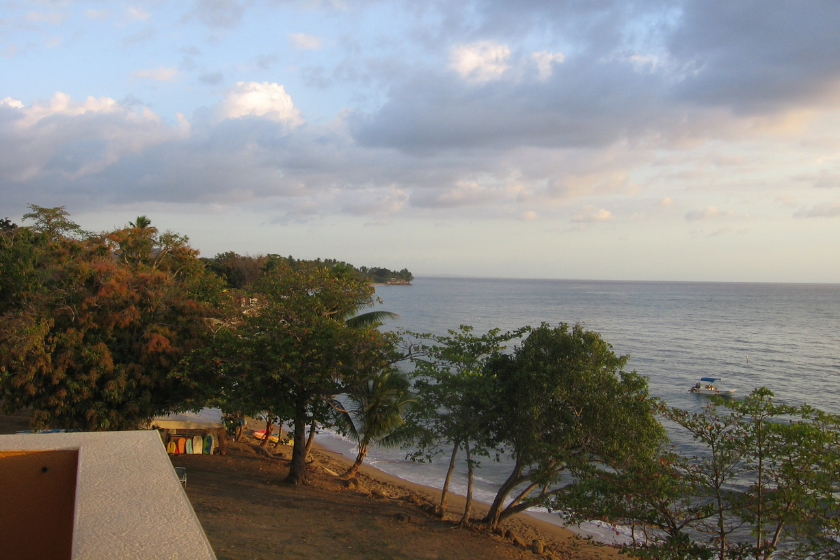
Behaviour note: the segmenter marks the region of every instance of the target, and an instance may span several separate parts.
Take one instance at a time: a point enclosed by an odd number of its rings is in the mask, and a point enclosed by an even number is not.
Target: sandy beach
[[[440,498],[440,490],[406,481],[365,465],[357,477],[358,484],[348,485],[336,477],[352,463],[349,458],[315,445],[309,466],[311,485],[297,488],[283,484],[291,447],[269,444],[267,448],[275,458],[265,455],[256,448],[258,441],[246,433],[239,442],[230,442],[227,457],[176,455],[171,457],[174,465],[186,467],[188,474],[187,493],[219,558],[273,558],[282,553],[284,557],[361,559],[366,558],[440,558],[465,559],[561,558],[595,560],[621,557],[615,548],[581,539],[569,530],[522,514],[504,522],[500,534],[489,533],[479,525],[466,529],[455,526],[463,510],[465,498],[455,495],[450,496],[447,517],[441,519],[429,513]],[[487,509],[487,504],[476,503],[473,518],[480,518]]]

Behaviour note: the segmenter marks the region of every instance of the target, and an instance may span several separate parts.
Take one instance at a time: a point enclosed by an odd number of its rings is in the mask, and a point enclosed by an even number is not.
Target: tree
[[[667,549],[689,538],[685,530],[699,520],[708,518],[713,512],[706,502],[697,499],[699,482],[693,475],[691,466],[687,460],[664,445],[653,455],[632,456],[630,461],[614,468],[593,470],[573,484],[567,485],[560,496],[567,520],[574,522],[595,519],[618,525],[631,526],[633,543],[642,541],[648,550],[663,542]],[[637,530],[640,526],[644,539],[640,539]]]
[[[243,256],[233,252],[218,253],[214,258],[205,260],[207,267],[225,280],[229,288],[243,289],[247,290],[259,277],[268,261],[267,257],[261,255],[253,256],[247,255]]]
[[[357,458],[341,477],[350,479],[356,475],[370,448],[376,445],[391,447],[399,445],[404,442],[409,433],[400,429],[405,425],[404,416],[407,407],[414,402],[414,397],[411,393],[409,380],[396,369],[389,369],[375,374],[348,388],[346,398],[352,404],[347,411],[339,401],[335,406],[337,413],[337,424],[341,432],[353,438],[358,448]]]
[[[170,370],[186,352],[201,345],[208,330],[205,323],[218,299],[221,285],[207,274],[185,238],[168,232],[159,236],[154,228],[128,228],[96,236],[80,237],[78,226],[69,221],[63,208],[43,208],[32,205],[33,212],[26,216],[36,222],[32,228],[19,228],[2,239],[11,254],[21,258],[10,267],[4,252],[2,269],[13,273],[3,280],[3,316],[0,322],[0,390],[7,411],[32,406],[35,427],[81,428],[91,430],[130,429],[158,414],[178,405],[191,388],[169,377]]]
[[[386,369],[393,359],[391,339],[374,328],[348,328],[344,320],[358,309],[373,304],[373,288],[347,275],[335,274],[328,268],[314,264],[272,258],[271,264],[252,286],[260,304],[255,312],[242,315],[239,321],[216,333],[212,357],[193,356],[178,375],[205,380],[203,386],[213,388],[213,371],[222,372],[217,390],[240,403],[250,400],[259,403],[262,410],[269,410],[280,419],[292,420],[294,448],[287,482],[298,485],[306,483],[306,425],[312,423],[313,413],[323,408],[325,403],[375,373]]]
[[[692,489],[686,489],[683,498],[709,510],[707,518],[714,519],[713,524],[703,523],[703,516],[691,521],[697,530],[714,535],[719,559],[724,560],[729,546],[729,535],[741,525],[731,514],[734,502],[738,495],[735,486],[737,479],[743,475],[745,450],[738,442],[738,435],[742,428],[742,418],[738,415],[725,415],[720,413],[719,408],[723,401],[713,401],[700,413],[693,413],[673,408],[669,409],[663,408],[664,416],[689,432],[695,441],[705,447],[706,453],[690,460],[689,471],[696,483]]]
[[[449,487],[459,451],[463,448],[468,454],[468,498],[465,516],[468,522],[474,469],[477,464],[472,455],[487,455],[490,417],[495,413],[495,404],[489,400],[493,397],[493,381],[485,375],[484,365],[489,358],[504,349],[507,342],[521,337],[529,329],[523,328],[510,332],[501,333],[500,329],[494,329],[481,336],[474,335],[472,326],[461,325],[458,330],[449,330],[447,336],[412,333],[421,341],[431,341],[421,345],[414,354],[415,372],[415,387],[418,392],[418,405],[412,415],[411,421],[416,431],[416,451],[412,454],[414,459],[430,460],[448,447],[450,452],[449,465],[442,489],[438,510],[441,516],[446,512]]]
[[[743,450],[745,474],[750,482],[749,487],[735,500],[734,511],[744,521],[750,523],[755,541],[753,557],[766,560],[772,556],[786,540],[799,542],[798,550],[810,558],[818,550],[836,555],[840,550],[836,542],[837,513],[840,500],[835,479],[838,467],[838,419],[807,406],[796,407],[773,402],[773,393],[765,388],[758,388],[740,401],[725,403],[742,421],[735,444]]]
[[[515,462],[512,471],[499,490],[485,520],[495,528],[502,519],[538,504],[550,503],[554,509],[564,509],[564,504],[555,496],[563,491],[562,475],[586,472],[602,466],[609,468],[629,461],[632,456],[654,453],[665,434],[654,413],[654,404],[648,397],[646,380],[634,372],[623,372],[628,356],[617,356],[598,333],[585,330],[582,326],[562,324],[555,328],[544,324],[533,330],[512,355],[497,355],[488,364],[489,371],[494,376],[499,403],[495,433],[496,445],[507,452]],[[514,490],[516,495],[508,501]]]
[[[48,239],[53,240],[65,238],[76,238],[85,236],[86,234],[79,225],[69,219],[70,214],[66,210],[64,206],[50,208],[29,204],[28,206],[32,211],[23,215],[23,220],[31,220],[35,222],[30,228],[33,232],[45,235]]]

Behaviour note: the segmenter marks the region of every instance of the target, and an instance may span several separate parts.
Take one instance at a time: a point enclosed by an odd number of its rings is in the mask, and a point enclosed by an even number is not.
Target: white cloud
[[[660,201],[659,205],[664,206],[670,206],[673,202],[673,200],[669,197],[663,197]]]
[[[502,75],[509,67],[507,63],[511,53],[510,48],[506,45],[490,41],[483,41],[469,44],[454,46],[450,53],[450,67],[457,71],[462,78],[478,82],[485,82],[500,79]]]
[[[96,98],[90,96],[84,101],[73,101],[68,94],[57,92],[50,100],[26,106],[18,100],[7,98],[0,101],[0,109],[6,118],[0,120],[0,138],[4,139],[5,148],[0,155],[0,179],[12,182],[31,180],[46,182],[62,182],[99,172],[129,154],[135,154],[166,141],[182,139],[189,135],[189,124],[182,115],[178,115],[179,125],[174,127],[166,126],[157,115],[145,107],[138,109],[120,104],[108,97]]]
[[[537,212],[533,211],[527,211],[522,214],[521,213],[520,219],[523,221],[532,221],[537,220],[538,216]]]
[[[545,51],[531,53],[531,57],[536,63],[540,80],[544,81],[551,77],[553,73],[553,63],[561,64],[566,58],[562,52],[553,53]]]
[[[137,78],[155,81],[174,81],[178,75],[178,70],[173,68],[160,67],[153,69],[147,69],[135,71],[132,75]]]
[[[278,122],[283,122],[293,127],[303,123],[299,110],[295,108],[292,98],[285,90],[284,86],[276,83],[238,82],[229,92],[217,108],[217,112],[220,117],[233,119],[248,116],[258,116]]]
[[[10,96],[0,100],[0,104],[8,107],[22,109],[24,106],[22,101],[10,98]]]
[[[577,213],[572,219],[573,222],[585,223],[590,222],[602,222],[612,220],[612,213],[606,209],[600,208],[596,208],[592,206],[588,206]]]
[[[294,48],[301,50],[318,50],[322,47],[322,43],[321,39],[315,36],[302,33],[289,34],[289,41]]]

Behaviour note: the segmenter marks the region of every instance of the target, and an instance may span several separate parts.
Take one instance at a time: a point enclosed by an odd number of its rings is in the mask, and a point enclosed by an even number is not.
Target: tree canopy
[[[2,284],[0,336],[0,391],[7,411],[33,406],[35,427],[83,428],[95,430],[132,428],[177,404],[187,387],[169,378],[170,369],[191,349],[201,345],[206,332],[205,321],[220,298],[221,283],[205,272],[187,238],[167,232],[160,235],[154,227],[129,227],[98,235],[82,235],[63,209],[31,206],[33,211],[25,216],[36,224],[0,232]]]
[[[586,330],[580,325],[563,324],[554,328],[544,324],[532,330],[527,338],[510,355],[500,354],[487,365],[496,381],[499,405],[494,435],[497,446],[505,450],[514,462],[513,469],[499,491],[486,518],[493,527],[506,517],[538,504],[543,504],[563,490],[563,475],[579,474],[601,466],[611,468],[631,459],[635,455],[653,452],[664,438],[664,432],[654,413],[654,404],[648,396],[646,380],[634,372],[622,371],[629,357],[616,355],[598,333]],[[553,507],[562,510],[562,504],[554,500]],[[508,498],[515,490],[517,495],[508,503]]]

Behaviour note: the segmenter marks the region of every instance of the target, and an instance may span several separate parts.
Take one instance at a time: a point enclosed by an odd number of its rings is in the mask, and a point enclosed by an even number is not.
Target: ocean
[[[773,390],[776,402],[792,404],[806,403],[831,413],[840,413],[840,285],[539,280],[448,278],[417,278],[411,286],[377,286],[376,293],[383,303],[375,309],[399,313],[399,320],[388,321],[384,328],[443,334],[462,325],[472,325],[478,335],[496,327],[508,331],[526,325],[578,323],[601,334],[617,353],[631,355],[627,368],[647,377],[651,394],[678,408],[700,411],[706,399],[687,390],[702,377],[720,377],[719,386],[736,390],[736,397],[763,386]],[[365,462],[382,470],[414,482],[440,488],[448,463],[444,456],[428,465],[406,461],[404,450],[373,449]],[[490,502],[510,469],[508,464],[484,459],[477,473],[475,493],[479,501]],[[581,532],[607,542],[622,541],[625,537],[599,525],[587,524]],[[334,435],[324,434],[317,441],[349,456],[354,456],[352,444]],[[466,493],[465,467],[452,482],[455,493]],[[670,433],[675,444],[689,450],[693,442],[682,433]]]

